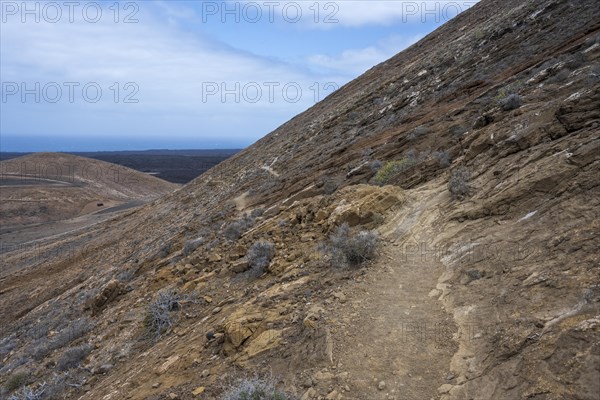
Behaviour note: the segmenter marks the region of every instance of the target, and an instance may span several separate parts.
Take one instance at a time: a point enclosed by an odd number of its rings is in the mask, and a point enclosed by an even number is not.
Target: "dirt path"
[[[383,236],[385,241],[379,261],[371,268],[364,281],[351,284],[345,304],[340,305],[340,325],[334,336],[334,357],[341,365],[338,369],[349,372],[349,392],[344,393],[344,399],[408,399],[423,400],[439,398],[438,388],[443,384],[450,383],[453,378],[449,371],[450,361],[458,347],[453,338],[457,331],[452,316],[444,311],[435,290],[438,279],[445,268],[430,254],[420,252],[430,241],[435,213],[427,206],[434,201],[423,202],[424,196],[434,199],[437,193],[425,192],[410,196],[402,212],[385,226]]]

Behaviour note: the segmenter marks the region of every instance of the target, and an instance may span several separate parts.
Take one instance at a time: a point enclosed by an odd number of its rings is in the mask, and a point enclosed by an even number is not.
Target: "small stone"
[[[231,267],[230,267],[233,272],[240,273],[247,271],[250,267],[249,263],[247,258],[242,258],[232,263]]]
[[[378,384],[378,389],[380,390],[384,390],[386,386],[385,382],[384,381],[380,381]]]
[[[192,394],[195,396],[197,396],[201,394],[205,391],[205,387],[201,386],[192,391]]]
[[[170,393],[168,396],[169,398],[173,400],[178,399],[178,395],[174,393]]]
[[[209,254],[208,260],[211,262],[218,262],[222,260],[222,258],[220,254],[214,253],[210,255]]]
[[[333,391],[329,393],[326,397],[327,400],[336,400],[340,398],[340,394],[336,391],[338,390],[333,390]]]
[[[304,394],[301,398],[301,400],[309,400],[314,398],[317,394],[316,390],[312,388],[309,388]]]
[[[95,375],[96,374],[101,375],[101,374],[105,374],[113,368],[113,365],[111,364],[104,364],[102,365],[93,371]]]
[[[312,378],[308,377],[307,377],[302,384],[303,387],[308,388],[312,387],[313,386],[313,382]]]
[[[454,375],[451,371],[449,374],[448,372],[447,379],[447,380],[451,380],[455,378],[455,373]]]
[[[334,298],[339,299],[337,300],[341,303],[345,303],[346,301],[346,296],[341,292],[334,292],[333,295]]]
[[[303,233],[305,234],[301,234],[300,241],[303,242],[310,242],[314,240],[315,236],[315,234],[311,233]]]
[[[342,372],[337,375],[337,376],[338,379],[343,380],[347,380],[349,377],[349,373],[347,372]]]
[[[223,309],[220,307],[216,307],[212,310],[212,314],[216,314],[220,312]]]
[[[437,390],[439,394],[443,394],[451,392],[450,391],[453,387],[453,385],[449,384],[444,384],[439,387],[438,390]]]
[[[324,372],[320,371],[316,373],[315,373],[313,377],[315,380],[320,381],[329,381],[333,379],[334,377],[334,375],[333,374],[329,372]]]
[[[156,388],[160,387],[161,383],[157,382],[153,384],[152,383],[152,388],[156,389]]]
[[[180,359],[179,355],[174,355],[170,357],[158,368],[158,373],[161,374],[165,372],[174,364]]]
[[[214,332],[210,331],[206,333],[206,337],[208,340],[212,340],[215,336]]]
[[[204,378],[209,376],[210,375],[210,371],[207,369],[206,369],[202,371],[201,376],[202,377]]]

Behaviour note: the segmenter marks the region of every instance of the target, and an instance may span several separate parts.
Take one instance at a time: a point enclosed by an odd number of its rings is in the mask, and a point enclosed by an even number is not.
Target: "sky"
[[[364,72],[410,46],[453,17],[473,6],[477,1],[397,1],[393,0],[289,1],[160,1],[0,1],[0,151],[86,151],[164,149],[241,148],[251,144]]]

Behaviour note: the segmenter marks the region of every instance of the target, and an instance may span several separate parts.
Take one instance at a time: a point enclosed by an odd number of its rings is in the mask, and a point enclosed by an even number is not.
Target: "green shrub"
[[[412,157],[404,157],[403,159],[399,160],[388,161],[387,163],[378,170],[373,179],[373,182],[378,185],[382,186],[388,183],[395,177],[416,164],[416,160]]]

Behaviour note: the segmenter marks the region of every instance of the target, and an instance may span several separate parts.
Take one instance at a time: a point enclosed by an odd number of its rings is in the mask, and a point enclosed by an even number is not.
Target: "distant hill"
[[[60,153],[33,153],[0,162],[0,220],[4,227],[9,226],[52,221],[73,217],[125,203],[135,201],[138,205],[175,190],[178,186],[151,175],[118,165],[98,160]]]
[[[187,183],[221,162],[240,151],[239,149],[209,149],[205,150],[162,150],[126,151],[80,152],[65,153],[104,161],[124,166],[142,172],[154,174],[155,176],[170,182],[182,184]],[[20,157],[30,153],[0,152],[0,161]]]

